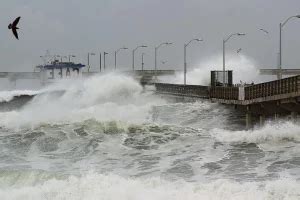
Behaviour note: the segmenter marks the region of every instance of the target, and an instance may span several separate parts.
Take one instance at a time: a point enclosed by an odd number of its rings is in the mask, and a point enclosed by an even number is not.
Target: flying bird
[[[237,53],[241,53],[239,52],[243,49],[239,48],[237,51]]]
[[[264,29],[260,28],[259,30],[263,31],[264,33],[269,34],[269,32]]]
[[[166,64],[168,62],[166,61],[161,61],[162,64]]]
[[[12,31],[14,35],[16,38],[16,39],[20,39],[18,38],[18,34],[17,29],[19,29],[17,26],[21,17],[17,17],[14,21],[14,22],[8,25],[8,29],[12,29]]]

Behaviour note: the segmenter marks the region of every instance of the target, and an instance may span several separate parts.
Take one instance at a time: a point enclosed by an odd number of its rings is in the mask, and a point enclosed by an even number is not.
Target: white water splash
[[[82,177],[71,177],[66,180],[60,180],[54,179],[32,185],[24,182],[22,187],[9,187],[0,189],[0,196],[1,200],[28,199],[34,200],[45,199],[57,200],[62,199],[84,200],[103,199],[118,200],[122,199],[135,200],[179,200],[183,199],[188,200],[205,199],[215,200],[224,199],[239,200],[243,199],[248,200],[257,199],[255,200],[270,199],[298,199],[300,195],[300,191],[298,190],[300,186],[299,182],[287,179],[263,183],[258,184],[254,182],[241,184],[236,182],[221,180],[203,184],[200,183],[172,182],[165,181],[158,178],[152,178],[140,180],[136,179],[124,178],[114,175],[102,175],[91,173]]]
[[[211,131],[211,135],[216,139],[221,142],[238,143],[244,143],[242,142],[251,143],[258,143],[256,144],[271,142],[279,142],[285,140],[291,140],[300,141],[300,126],[297,124],[287,121],[283,122],[275,123],[268,123],[264,126],[262,128],[258,128],[253,130],[231,131],[220,129],[214,129]]]
[[[140,123],[145,122],[153,105],[162,104],[164,101],[152,95],[152,93],[143,92],[142,86],[132,78],[116,74],[107,74],[105,75],[92,77],[88,79],[74,80],[64,80],[42,90],[42,94],[37,96],[27,105],[21,111],[15,111],[0,113],[0,125],[12,128],[23,126],[34,126],[43,123],[61,123],[82,121],[88,119],[96,119],[102,121],[120,120],[126,122],[131,122]],[[55,95],[54,91],[64,91],[63,95]]]
[[[233,83],[239,83],[241,79],[242,81],[247,83],[256,82],[261,82],[262,78],[264,78],[259,76],[257,65],[254,60],[242,54],[238,56],[229,54],[226,58],[226,70],[233,70]],[[210,71],[215,70],[223,70],[222,65],[222,56],[214,56],[200,62],[196,68],[192,69],[188,69],[187,76],[187,84],[198,85],[210,85]],[[167,77],[160,79],[162,83],[163,82],[169,82],[179,84],[183,84],[183,73],[178,73],[175,78]]]
[[[0,91],[0,103],[3,102],[7,102],[12,100],[13,98],[24,95],[29,95],[29,96],[38,94],[39,92],[40,91],[26,90],[16,90],[12,91]]]

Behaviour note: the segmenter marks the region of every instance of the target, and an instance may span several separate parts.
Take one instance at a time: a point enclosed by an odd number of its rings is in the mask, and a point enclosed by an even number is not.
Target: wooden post
[[[279,116],[279,114],[277,113],[274,114],[274,119],[275,121],[278,120]]]
[[[291,117],[292,121],[296,121],[297,117],[297,112],[293,112],[295,111],[291,112]]]
[[[246,119],[246,128],[247,130],[251,128],[252,122],[252,118],[250,110],[250,106],[247,106]]]
[[[252,117],[250,112],[247,112],[246,115],[246,128],[247,130],[251,128],[252,122]]]
[[[260,115],[259,118],[260,122],[260,126],[263,126],[265,122],[265,116],[264,115]]]

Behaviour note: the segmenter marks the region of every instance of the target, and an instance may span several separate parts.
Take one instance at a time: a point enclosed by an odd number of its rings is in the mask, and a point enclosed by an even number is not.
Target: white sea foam
[[[150,178],[141,180],[128,178],[124,178],[114,175],[101,175],[93,173],[80,177],[70,177],[65,180],[52,179],[41,183],[27,184],[18,187],[12,186],[0,188],[0,197],[2,200],[25,199],[37,200],[42,199],[49,199],[53,200],[60,199],[77,199],[84,200],[103,199],[118,200],[122,199],[135,200],[179,200],[183,199],[187,200],[206,199],[214,200],[223,199],[239,200],[243,199],[250,200],[254,199],[258,200],[263,199],[299,199],[300,193],[299,189],[300,183],[293,180],[285,179],[271,182],[259,183],[254,182],[241,184],[241,183],[224,180],[219,180],[208,183],[187,183],[182,181],[176,182],[170,182],[162,180],[158,178]]]
[[[231,131],[220,129],[214,129],[211,131],[211,135],[216,139],[221,142],[240,143],[246,142],[247,143],[262,143],[275,142],[279,142],[283,140],[291,140],[300,141],[300,128],[299,124],[296,124],[292,122],[286,121],[285,122],[269,123],[268,123],[264,126],[260,128],[256,128],[253,130]]]
[[[234,83],[239,83],[241,79],[243,82],[250,83],[253,81],[255,82],[259,82],[263,79],[259,76],[257,65],[254,60],[245,55],[238,55],[240,56],[232,55],[227,55],[226,65],[228,70],[233,70],[233,79]],[[222,56],[212,56],[207,59],[200,62],[197,67],[188,70],[187,75],[187,84],[200,85],[210,85],[210,71],[215,70],[222,70]],[[175,78],[171,77],[165,77],[161,79],[161,82],[169,82],[179,84],[183,84],[183,73],[178,73]]]
[[[43,123],[60,123],[81,121],[92,118],[103,121],[121,121],[138,123],[145,122],[153,105],[156,105],[165,102],[159,98],[154,97],[151,93],[143,92],[142,86],[136,81],[129,77],[116,74],[108,74],[101,76],[96,76],[88,79],[74,80],[65,80],[55,84],[42,90],[42,94],[35,97],[30,104],[25,106],[21,111],[16,111],[0,113],[0,124],[4,126],[12,128],[22,126],[34,126]],[[51,91],[62,91],[66,91],[61,95],[56,95]]]
[[[39,93],[39,91],[27,90],[14,90],[12,91],[0,91],[0,103],[2,102],[6,102],[10,101],[15,97],[16,97],[24,95],[35,95]]]

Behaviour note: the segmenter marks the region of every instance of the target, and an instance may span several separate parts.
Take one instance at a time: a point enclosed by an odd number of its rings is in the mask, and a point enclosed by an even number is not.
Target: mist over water
[[[165,199],[300,199],[300,177],[299,136],[300,126],[298,122],[293,123],[286,121],[268,123],[263,127],[247,131],[243,130],[243,115],[227,107],[206,101],[187,102],[155,95],[151,89],[145,89],[132,78],[112,73],[79,80],[64,80],[37,91],[13,91],[0,93],[1,105],[10,109],[0,110],[0,199]],[[247,78],[250,82],[254,76],[240,77],[256,70],[253,64],[245,57],[241,57],[237,64],[244,63],[245,71],[234,80]],[[205,84],[207,80],[200,69],[198,74],[194,70],[195,84]],[[204,65],[214,67],[214,61]]]
[[[236,55],[232,54],[228,54],[226,57],[226,70],[233,70],[233,83],[235,84],[240,83],[241,80],[247,83],[251,83],[253,82],[258,83],[264,81],[272,80],[272,77],[268,76],[263,76],[259,75],[259,70],[260,66],[251,58],[245,55],[241,54]],[[218,55],[209,57],[205,60],[201,60],[197,66],[191,67],[188,63],[187,70],[187,84],[196,85],[210,85],[210,71],[216,70],[223,71],[223,64],[222,66],[223,59],[222,55]],[[183,72],[177,74],[175,78],[173,77],[165,77],[160,79],[161,82],[181,84],[183,83]]]

